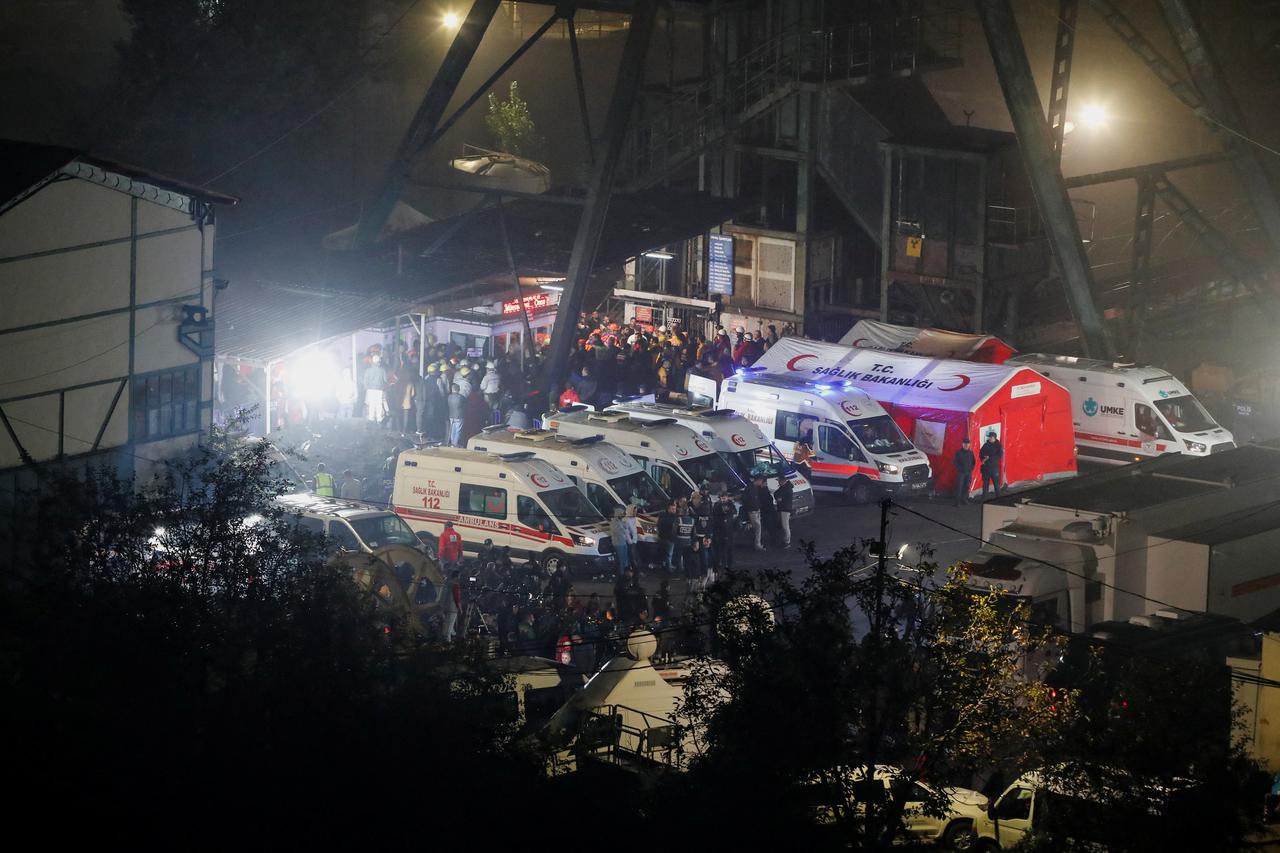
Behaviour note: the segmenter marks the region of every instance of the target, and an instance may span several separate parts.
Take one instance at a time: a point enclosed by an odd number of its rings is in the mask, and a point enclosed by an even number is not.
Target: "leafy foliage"
[[[955,570],[939,585],[926,580],[938,569],[932,562],[880,579],[867,568],[866,542],[822,560],[809,553],[811,574],[797,585],[786,573],[772,572],[757,582],[742,573],[732,574],[714,593],[710,604],[722,624],[728,607],[730,630],[721,630],[720,667],[704,666],[692,677],[684,712],[693,722],[703,751],[690,775],[688,796],[706,796],[703,806],[722,824],[766,809],[799,835],[810,834],[816,818],[857,849],[883,849],[903,834],[906,784],[894,784],[886,801],[856,796],[867,767],[886,764],[902,767],[901,783],[927,778],[938,785],[967,780],[974,770],[991,765],[1013,769],[1032,765],[1073,711],[1070,697],[1050,709],[1034,661],[1052,646],[1051,638],[1029,627],[1024,613],[992,595],[974,597]],[[770,603],[772,613],[739,605],[752,596]],[[940,815],[947,802],[940,793],[925,808]]]
[[[485,121],[494,145],[499,151],[536,160],[543,156],[545,145],[532,119],[527,102],[520,97],[517,81],[511,81],[506,99],[501,100],[491,91],[488,96],[488,110]]]
[[[0,682],[6,686],[2,725],[13,737],[6,765],[22,782],[13,805],[34,814],[72,814],[97,826],[124,827],[144,835],[179,823],[261,839],[273,831],[295,838],[365,838],[375,825],[380,838],[420,834],[422,827],[395,816],[460,807],[502,784],[527,792],[519,805],[537,809],[543,779],[536,761],[510,748],[511,721],[500,700],[506,685],[465,652],[418,646],[391,614],[377,610],[346,574],[325,561],[321,542],[290,525],[271,502],[285,486],[271,478],[275,452],[263,442],[235,444],[217,436],[210,446],[142,490],[105,472],[51,483],[31,535],[38,558],[31,565],[5,566],[0,597]]]

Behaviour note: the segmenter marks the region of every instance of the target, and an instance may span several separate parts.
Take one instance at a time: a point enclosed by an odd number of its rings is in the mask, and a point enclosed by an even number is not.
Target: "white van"
[[[544,429],[512,430],[502,424],[486,428],[468,441],[468,449],[499,454],[532,451],[564,472],[608,520],[616,508],[634,504],[637,508],[639,539],[646,542],[656,542],[656,514],[666,509],[671,499],[636,459],[621,449],[604,441],[601,435],[573,438]]]
[[[420,542],[415,533],[399,516],[382,506],[366,502],[317,495],[309,492],[279,496],[276,501],[295,521],[297,526],[317,534],[327,536],[335,549],[352,552],[375,553],[389,546],[420,547]]]
[[[606,441],[621,448],[641,463],[667,494],[674,498],[687,497],[704,482],[723,483],[729,492],[737,493],[745,489],[745,484],[713,449],[709,442],[672,419],[640,420],[620,412],[596,412],[585,406],[569,406],[544,416],[543,427],[567,436],[581,438],[602,434]]]
[[[746,370],[723,381],[718,403],[741,414],[759,426],[783,453],[793,457],[796,444],[805,439],[815,454],[810,463],[814,490],[841,492],[854,502],[868,502],[882,495],[928,494],[933,474],[927,457],[913,445],[881,405],[863,392],[842,381],[816,382],[805,378]]]
[[[438,538],[446,521],[452,522],[467,551],[477,551],[487,538],[497,546],[509,546],[513,560],[534,561],[547,568],[566,565],[587,574],[612,569],[614,558],[607,523],[599,511],[559,468],[529,452],[498,455],[463,449],[434,447],[403,451],[398,457],[392,497],[393,509],[414,531],[424,531]]]
[[[1158,838],[1168,833],[1160,830],[1168,809],[1176,809],[1178,800],[1188,789],[1168,789],[1156,783],[1147,783],[1120,771],[1106,771],[1110,783],[1095,782],[1082,774],[1060,770],[1052,773],[1041,771],[1024,774],[1006,789],[975,821],[973,826],[978,847],[986,850],[1015,848],[1032,829],[1048,843],[1056,843],[1074,850],[1092,850],[1131,849],[1135,840]],[[1187,837],[1185,850],[1204,849]]]
[[[1125,464],[1158,455],[1180,452],[1201,457],[1235,448],[1232,433],[1218,425],[1186,387],[1168,372],[1152,367],[1032,352],[1009,359],[1005,364],[1028,366],[1067,389],[1071,396],[1074,428],[1078,454],[1100,462]]]
[[[731,409],[715,409],[703,407],[689,407],[635,400],[622,400],[605,410],[624,412],[633,418],[643,420],[657,420],[668,418],[704,437],[740,479],[747,483],[751,478],[753,469],[758,470],[762,466],[787,477],[793,487],[793,516],[800,516],[812,511],[815,503],[811,484],[767,438],[757,425]],[[779,484],[778,478],[773,476],[766,479],[769,490],[776,490]]]

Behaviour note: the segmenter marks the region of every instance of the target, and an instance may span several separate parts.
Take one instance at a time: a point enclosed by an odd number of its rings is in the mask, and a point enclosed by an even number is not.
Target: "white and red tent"
[[[838,343],[847,346],[918,355],[936,358],[945,358],[984,363],[1000,364],[1017,353],[1016,349],[995,336],[954,332],[940,329],[904,326],[863,319],[858,322]]]
[[[1076,462],[1070,393],[1034,370],[1021,366],[988,364],[914,356],[784,336],[754,364],[770,373],[799,374],[815,380],[849,384],[863,391],[881,404],[932,463],[936,490],[954,490],[955,474],[952,458],[965,436],[970,439],[975,456],[988,431],[995,431],[1004,447],[1004,479],[1007,484],[1033,482],[1075,474]],[[976,470],[971,489],[982,484]]]

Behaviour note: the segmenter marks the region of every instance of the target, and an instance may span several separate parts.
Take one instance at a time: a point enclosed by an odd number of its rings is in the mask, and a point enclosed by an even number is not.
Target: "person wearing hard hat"
[[[316,472],[313,481],[313,490],[317,495],[325,497],[333,497],[335,494],[335,479],[332,474],[328,472],[326,465],[323,463],[318,463],[316,467]]]
[[[454,385],[460,389],[460,392],[464,398],[469,397],[473,389],[471,377],[473,372],[470,367],[464,364],[457,371],[454,377]]]

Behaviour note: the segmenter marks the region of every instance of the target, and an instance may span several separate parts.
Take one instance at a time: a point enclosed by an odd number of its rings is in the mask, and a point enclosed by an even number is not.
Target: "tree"
[[[541,158],[544,150],[544,142],[538,132],[530,114],[527,102],[519,96],[518,81],[512,81],[509,87],[508,98],[501,100],[491,91],[488,96],[488,111],[485,121],[495,148],[502,152],[537,160]]]
[[[964,572],[953,570],[939,586],[926,581],[938,568],[930,562],[882,578],[866,568],[868,542],[820,559],[809,553],[810,575],[797,585],[787,573],[771,572],[758,581],[734,572],[710,594],[708,619],[721,626],[720,665],[702,665],[690,680],[684,712],[692,721],[701,751],[677,800],[696,799],[701,814],[719,825],[764,814],[778,818],[797,839],[814,832],[815,817],[829,821],[843,844],[866,850],[885,849],[904,833],[903,812],[911,782],[926,778],[941,785],[967,779],[977,770],[993,766],[1014,771],[1033,765],[1073,709],[1070,697],[1050,707],[1038,678],[1043,667],[1031,663],[1056,644],[1048,635],[1029,626],[1024,608],[1011,607],[996,594],[976,595],[966,588]],[[879,763],[900,766],[903,772],[883,803],[857,781]],[[945,795],[936,795],[926,807],[938,815],[946,807]],[[741,606],[753,596],[770,603],[771,611]]]
[[[1228,851],[1242,849],[1245,837],[1258,826],[1266,780],[1233,732],[1240,713],[1233,705],[1230,676],[1220,644],[1199,642],[1195,648],[1157,650],[1113,644],[1090,645],[1072,654],[1072,665],[1059,674],[1074,686],[1081,711],[1055,749],[1048,751],[1046,777],[1057,788],[1085,801],[1103,800],[1103,807],[1075,808],[1063,803],[1057,812],[1070,814],[1070,826],[1059,816],[1051,830],[1069,831],[1083,842],[1097,838],[1119,851],[1154,851],[1184,849]],[[1061,837],[1028,838],[1026,849],[1064,849]]]
[[[234,443],[217,434],[194,458],[172,463],[169,476],[141,486],[105,472],[51,481],[36,523],[26,531],[36,558],[28,564],[3,566],[0,596],[0,680],[7,687],[0,715],[11,742],[6,757],[17,808],[29,816],[74,814],[87,828],[127,830],[135,839],[177,827],[211,837],[223,833],[260,842],[276,833],[291,839],[420,838],[446,816],[501,788],[522,793],[510,808],[513,820],[537,820],[543,781],[538,761],[513,747],[511,721],[502,703],[505,684],[468,651],[426,646],[325,557],[324,541],[295,528],[272,501],[285,486],[271,477],[275,452],[264,442]]]

